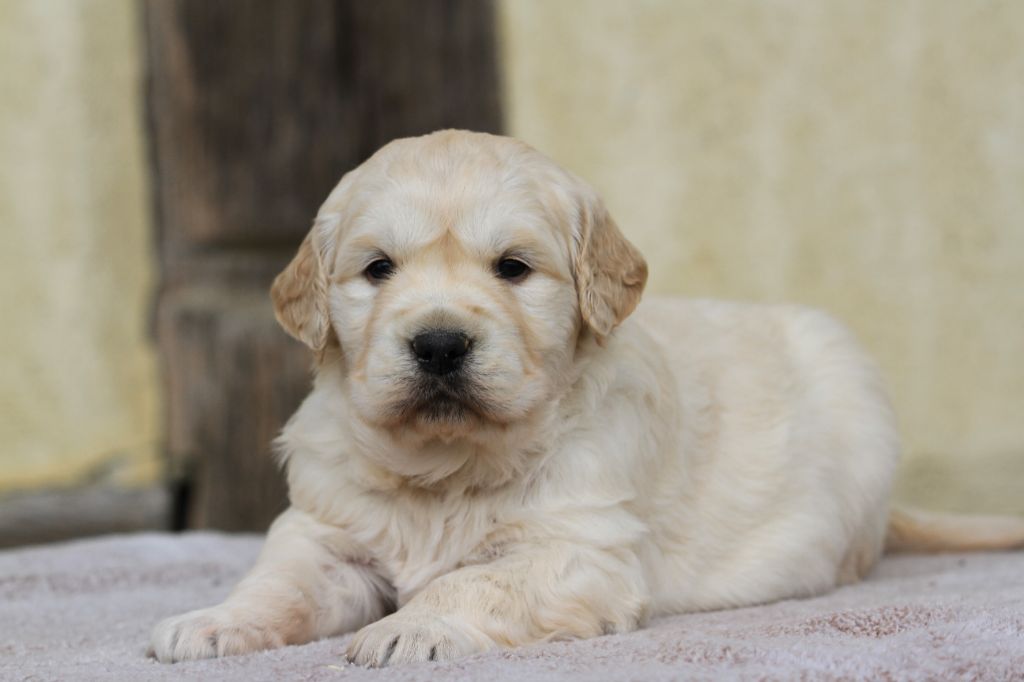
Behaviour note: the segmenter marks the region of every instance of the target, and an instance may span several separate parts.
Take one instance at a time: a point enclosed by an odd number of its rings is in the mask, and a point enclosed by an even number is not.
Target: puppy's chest
[[[468,498],[411,499],[399,497],[384,501],[379,513],[372,518],[364,517],[355,523],[353,529],[373,556],[381,573],[395,586],[401,604],[415,594],[433,579],[460,566],[491,560],[500,554],[500,547],[511,534],[506,506],[494,499]]]

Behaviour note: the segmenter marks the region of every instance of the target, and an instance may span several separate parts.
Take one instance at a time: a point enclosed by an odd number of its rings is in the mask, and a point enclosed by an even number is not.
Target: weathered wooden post
[[[271,454],[271,440],[309,388],[309,359],[306,350],[277,329],[268,299],[269,282],[295,252],[319,204],[340,176],[390,139],[452,126],[496,132],[501,122],[493,6],[489,0],[142,0],[147,38],[147,102],[154,183],[153,191],[162,278],[155,316],[166,394],[167,450],[172,471],[186,492],[179,526],[261,531],[286,504],[284,487]]]

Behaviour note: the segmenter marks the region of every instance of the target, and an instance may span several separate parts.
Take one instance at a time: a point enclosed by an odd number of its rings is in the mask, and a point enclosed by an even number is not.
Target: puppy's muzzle
[[[466,334],[458,330],[448,329],[432,329],[417,334],[413,339],[410,345],[412,351],[416,358],[420,370],[426,373],[438,376],[444,376],[460,370],[472,346],[471,340]]]

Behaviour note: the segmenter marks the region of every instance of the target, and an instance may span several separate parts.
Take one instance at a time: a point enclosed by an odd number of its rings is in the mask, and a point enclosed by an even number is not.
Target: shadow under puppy
[[[639,301],[648,273],[643,257],[622,235],[593,189],[527,145],[508,138],[456,130],[392,142],[343,178],[324,203],[295,259],[274,283],[272,294],[279,322],[316,353],[315,387],[279,437],[293,506],[275,521],[256,565],[222,604],[161,621],[152,635],[152,653],[163,662],[237,654],[356,631],[348,650],[350,661],[375,666],[455,657],[555,638],[580,638],[635,629],[653,615],[740,606],[817,594],[864,576],[886,546],[905,549],[998,548],[1024,543],[1024,523],[1016,520],[952,518],[889,512],[890,481],[900,452],[892,414],[874,367],[840,324],[820,312],[800,307],[675,300]]]

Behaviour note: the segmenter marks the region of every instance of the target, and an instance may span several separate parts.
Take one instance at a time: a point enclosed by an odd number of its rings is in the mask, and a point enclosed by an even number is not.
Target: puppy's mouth
[[[418,422],[426,424],[446,424],[453,425],[480,419],[487,419],[488,412],[480,390],[470,381],[460,375],[438,377],[418,376],[408,381],[406,388],[406,397],[394,406],[394,416],[401,422]]]

